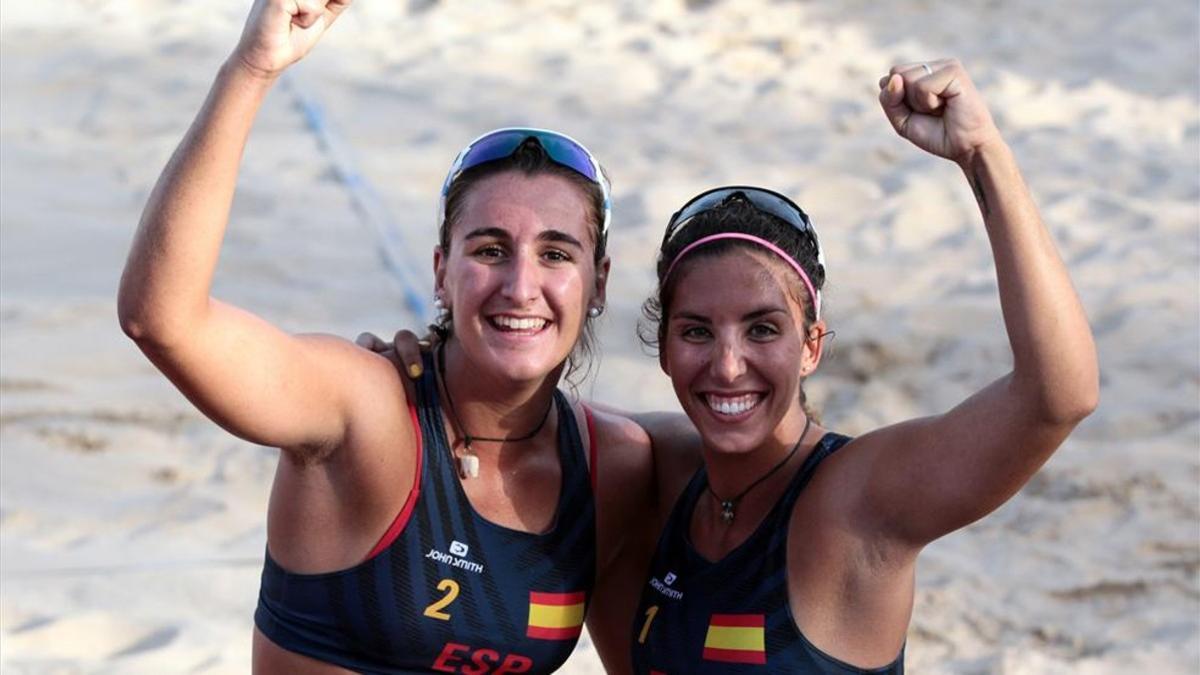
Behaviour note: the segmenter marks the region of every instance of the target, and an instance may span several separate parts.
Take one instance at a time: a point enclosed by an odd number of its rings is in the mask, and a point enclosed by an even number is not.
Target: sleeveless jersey
[[[771,673],[838,675],[862,674],[897,675],[903,674],[903,648],[896,661],[880,669],[861,669],[837,660],[812,645],[799,630],[790,610],[787,588],[787,543],[788,523],[797,499],[821,461],[851,439],[829,432],[818,443],[785,492],[750,537],[718,562],[709,562],[693,549],[688,532],[694,508],[707,489],[706,469],[699,469],[677,502],[659,541],[634,621],[632,651],[635,674],[684,675]]]
[[[475,512],[462,488],[443,427],[433,366],[426,357],[425,376],[417,383],[418,485],[388,532],[364,562],[343,571],[307,575],[287,572],[267,554],[254,623],[271,641],[285,649],[362,673],[550,673],[569,657],[580,634],[595,575],[595,520],[592,488],[574,413],[562,392],[555,391],[562,484],[553,525],[544,535],[514,531],[486,520]]]

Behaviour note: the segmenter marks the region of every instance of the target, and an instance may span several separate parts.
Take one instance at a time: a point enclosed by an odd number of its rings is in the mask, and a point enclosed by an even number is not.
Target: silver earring
[[[444,300],[440,295],[435,295],[433,302],[433,306],[436,313],[436,320],[438,323],[442,323],[448,318],[449,312]]]
[[[598,317],[602,314],[604,310],[604,306],[591,306],[588,311],[588,316],[593,319]]]

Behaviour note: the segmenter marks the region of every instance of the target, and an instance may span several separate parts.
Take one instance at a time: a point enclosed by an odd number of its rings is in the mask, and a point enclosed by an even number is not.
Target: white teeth
[[[526,331],[531,330],[539,330],[546,325],[546,319],[536,318],[519,318],[507,316],[495,316],[492,321],[499,327],[512,330]]]
[[[756,406],[759,402],[761,398],[759,394],[748,394],[736,397],[720,397],[713,395],[707,395],[707,401],[711,409],[725,415],[737,415],[745,412]]]

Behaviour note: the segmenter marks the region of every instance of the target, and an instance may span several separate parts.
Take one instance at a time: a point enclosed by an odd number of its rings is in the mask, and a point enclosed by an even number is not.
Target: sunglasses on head
[[[551,161],[577,172],[600,187],[603,197],[603,209],[601,231],[602,236],[607,233],[611,214],[610,183],[599,162],[584,146],[567,135],[544,129],[514,127],[498,129],[484,134],[473,141],[457,155],[443,185],[438,223],[444,222],[446,198],[451,185],[463,172],[485,163],[509,157],[529,138],[535,139]]]
[[[688,201],[669,221],[659,252],[660,259],[670,242],[698,216],[738,200],[749,204],[760,212],[774,217],[795,228],[811,240],[816,251],[818,265],[824,265],[824,256],[815,231],[806,213],[790,199],[779,193],[767,189],[748,186],[727,186],[706,191]],[[691,251],[713,241],[732,239],[751,241],[773,252],[785,261],[797,272],[813,300],[815,317],[820,318],[821,308],[821,296],[808,275],[797,260],[778,246],[763,238],[752,234],[740,232],[717,232],[703,237],[691,243],[676,253],[663,277],[668,278],[681,260]]]
[[[787,197],[777,192],[763,188],[748,186],[726,186],[706,191],[692,198],[670,218],[663,240],[664,246],[675,238],[697,216],[713,210],[733,201],[740,200],[750,204],[759,211],[778,218],[810,237],[816,245],[818,262],[824,264],[823,255],[816,232],[808,216],[797,204]]]

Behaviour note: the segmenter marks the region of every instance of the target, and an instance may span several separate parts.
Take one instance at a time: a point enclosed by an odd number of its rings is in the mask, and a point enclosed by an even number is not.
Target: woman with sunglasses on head
[[[608,260],[604,253],[609,211],[608,182],[591,153],[567,136],[543,130],[505,128],[479,138],[458,156],[445,183],[439,245],[435,252],[436,291],[445,339],[410,392],[387,359],[330,336],[286,334],[258,318],[210,297],[211,282],[230,209],[243,148],[262,101],[281,72],[309,51],[350,2],[256,0],[237,46],[222,67],[207,99],[149,199],[122,278],[118,307],[123,328],[161,371],[206,415],[238,437],[281,449],[268,512],[268,543],[254,633],[254,670],[265,673],[552,672],[571,654],[585,617],[621,616],[593,632],[600,644],[623,640],[633,595],[607,591],[604,580],[630,581],[607,571],[624,559],[625,523],[645,511],[652,476],[647,438],[633,423],[571,404],[555,386],[603,303]],[[618,608],[608,598],[626,598]]]
[[[636,673],[900,673],[913,600],[917,555],[926,544],[990,513],[1019,490],[1098,402],[1096,353],[1084,311],[1010,153],[962,65],[949,60],[896,67],[880,83],[882,108],[898,133],[923,150],[958,163],[975,193],[994,255],[1004,318],[1014,358],[1013,370],[946,413],[887,426],[853,439],[825,430],[806,408],[803,384],[820,363],[827,328],[820,309],[826,270],[817,238],[806,215],[786,197],[759,188],[737,187],[709,191],[693,199],[672,217],[660,250],[657,293],[645,307],[655,325],[660,362],[703,442],[704,467],[690,477],[669,469],[658,472],[663,502],[674,504],[664,523],[631,630]]]

